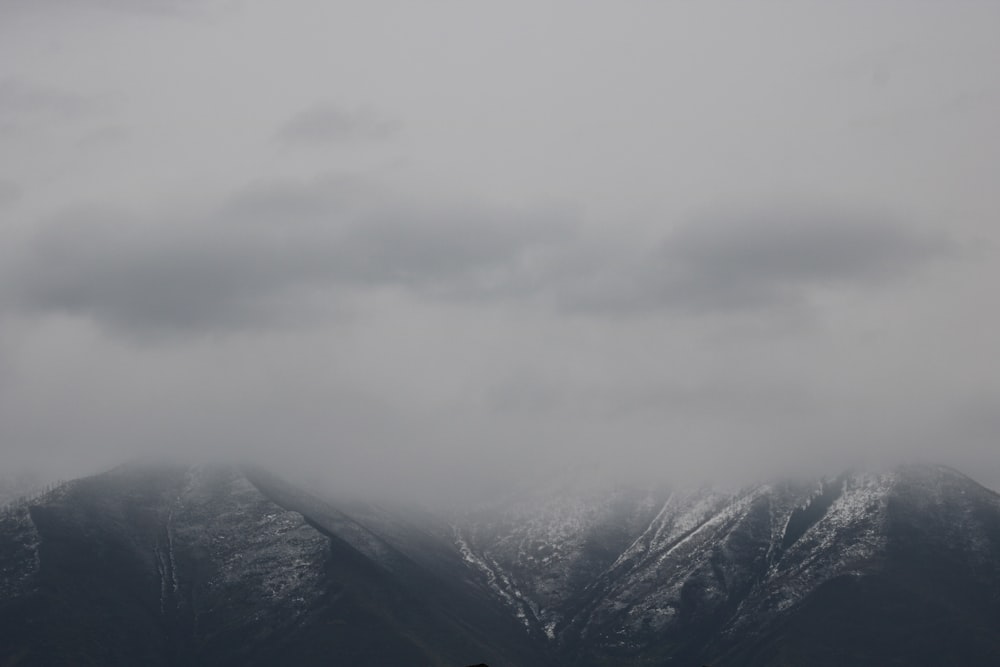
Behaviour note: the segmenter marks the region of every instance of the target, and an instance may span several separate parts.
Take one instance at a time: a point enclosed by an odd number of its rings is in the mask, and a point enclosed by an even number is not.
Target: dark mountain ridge
[[[322,498],[261,470],[224,467],[126,466],[99,476],[73,481],[0,513],[0,665],[276,665],[280,664],[423,665],[682,665],[994,665],[1000,652],[1000,497],[950,468],[911,465],[888,472],[846,474],[826,482],[762,484],[733,492],[657,489],[546,493],[447,517]]]

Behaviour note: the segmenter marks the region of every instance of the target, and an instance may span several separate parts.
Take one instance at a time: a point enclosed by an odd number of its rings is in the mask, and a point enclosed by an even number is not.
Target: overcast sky
[[[1,0],[0,10],[0,467],[35,467],[63,476],[93,472],[148,453],[254,456],[296,465],[346,488],[462,489],[546,477],[561,469],[668,479],[731,479],[799,470],[835,473],[844,465],[920,458],[949,464],[1000,488],[1000,123],[1000,3],[964,1],[752,2],[333,2],[325,0]]]

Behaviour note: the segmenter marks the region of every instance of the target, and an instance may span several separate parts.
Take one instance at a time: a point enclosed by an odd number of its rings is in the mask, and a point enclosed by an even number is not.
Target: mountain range
[[[739,490],[647,488],[543,488],[461,511],[431,512],[419,508],[340,499],[311,491],[255,467],[128,465],[10,504],[0,515],[0,665],[421,665],[451,667],[480,663],[529,667],[667,665],[774,667],[789,665],[995,665],[1000,663],[1000,496],[949,467],[912,465],[881,472],[850,472],[834,478],[752,485]]]

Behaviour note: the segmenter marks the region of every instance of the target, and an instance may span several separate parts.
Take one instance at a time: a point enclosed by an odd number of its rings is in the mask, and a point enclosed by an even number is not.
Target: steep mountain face
[[[884,473],[853,474],[822,482],[761,485],[735,492],[620,489],[585,493],[562,489],[447,517],[321,499],[258,470],[133,467],[68,484],[0,515],[0,664],[262,664],[553,665],[903,665],[994,665],[1000,652],[1000,497],[947,467],[910,467]]]
[[[368,664],[457,665],[488,659],[497,664],[539,664],[515,622],[473,581],[440,578],[334,508],[266,476],[231,469],[127,468],[68,484],[24,507],[13,508],[0,517],[0,665],[189,665]],[[445,548],[444,561],[455,552]]]
[[[557,655],[575,665],[694,664],[701,662],[742,665],[945,664],[995,664],[1000,644],[1000,497],[948,468],[910,467],[883,474],[858,474],[809,485],[791,483],[755,486],[733,494],[710,490],[652,495],[611,506],[575,505],[570,539],[561,536],[565,522],[544,520],[559,515],[566,499],[534,500],[531,516],[520,516],[516,508],[475,516],[461,536],[470,564],[477,566],[529,628],[543,627]]]

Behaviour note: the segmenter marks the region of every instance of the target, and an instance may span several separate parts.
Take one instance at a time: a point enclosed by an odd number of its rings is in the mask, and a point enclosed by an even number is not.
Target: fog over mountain
[[[1000,404],[998,212],[1000,5],[974,2],[626,3],[386,3],[232,0],[15,0],[0,4],[0,467],[8,477],[34,470],[43,481],[94,473],[135,458],[250,459],[345,490],[449,501],[496,493],[559,474],[599,479],[713,480],[725,484],[789,473],[838,474],[845,466],[924,460],[952,465],[992,488],[1000,488]]]

